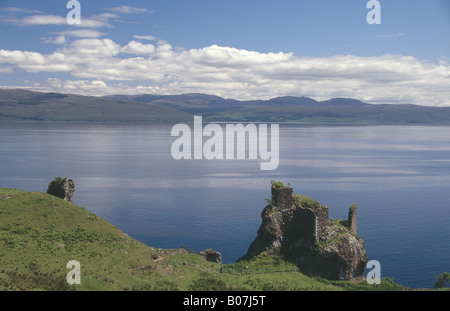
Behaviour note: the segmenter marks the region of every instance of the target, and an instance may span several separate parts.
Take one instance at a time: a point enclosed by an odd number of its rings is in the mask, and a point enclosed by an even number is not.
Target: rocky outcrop
[[[293,189],[280,183],[273,183],[271,190],[272,195],[262,213],[262,223],[254,240],[249,247],[247,253],[242,259],[249,259],[263,252],[282,254],[286,259],[295,263],[304,274],[321,277],[333,280],[349,280],[358,281],[364,279],[363,275],[367,261],[367,255],[364,242],[356,233],[356,204],[350,207],[348,220],[328,219],[328,207],[320,204],[309,197],[293,194]]]
[[[64,178],[59,177],[55,177],[54,180],[49,183],[47,193],[65,200],[66,201],[71,203],[72,202],[72,198],[75,190],[75,186],[73,180],[66,177]]]
[[[221,253],[212,249],[208,249],[199,253],[199,254],[206,259],[205,260],[212,262],[221,264],[222,262],[222,257]]]

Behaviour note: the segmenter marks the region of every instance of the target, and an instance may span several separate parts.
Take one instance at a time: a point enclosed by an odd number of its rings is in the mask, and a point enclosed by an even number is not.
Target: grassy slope
[[[150,247],[131,238],[107,221],[80,207],[44,193],[0,188],[0,290],[169,290],[308,290],[377,289],[366,285],[354,285],[348,282],[326,282],[309,278],[298,272],[296,267],[276,256],[263,254],[251,261],[244,261],[222,266],[218,264],[205,261],[200,255],[189,253],[183,250],[161,250]],[[81,264],[81,285],[67,285],[66,276],[71,269],[65,268],[68,260],[78,260]],[[398,289],[399,287],[384,282],[380,289]]]

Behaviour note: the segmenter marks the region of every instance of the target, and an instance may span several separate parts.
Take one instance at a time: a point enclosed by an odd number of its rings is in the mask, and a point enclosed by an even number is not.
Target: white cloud
[[[10,17],[6,18],[2,18],[2,22],[12,23],[19,26],[28,26],[51,25],[68,25],[66,17],[55,15],[31,15],[21,18],[14,18]],[[82,17],[81,24],[77,25],[79,27],[95,28],[104,27],[112,27],[105,19],[97,18],[88,18]]]
[[[79,30],[71,30],[59,32],[58,34],[63,35],[72,36],[82,38],[97,38],[105,35],[105,33],[101,32],[91,29],[83,29]]]
[[[125,5],[121,5],[121,6],[105,9],[105,10],[124,14],[128,14],[143,13],[149,12],[148,9],[144,8],[133,7]]]
[[[132,40],[134,41],[130,41],[127,45],[122,48],[121,47],[121,52],[125,53],[134,54],[150,54],[154,52],[155,50],[155,46],[151,44],[142,44],[141,42]]]
[[[158,39],[155,37],[151,35],[134,35],[133,38],[138,39],[153,41],[157,41]]]
[[[61,80],[57,78],[49,78],[38,86],[28,88],[28,89],[37,91],[69,93],[94,96],[103,95],[108,95],[125,94],[129,95],[136,94],[168,94],[166,91],[157,86],[145,86],[139,85],[133,87],[120,82],[116,83],[106,83],[101,80]],[[17,86],[13,88],[18,88]]]
[[[66,41],[66,39],[64,35],[60,35],[54,38],[43,38],[44,42],[54,44],[64,44]]]
[[[55,91],[65,93],[73,93],[87,95],[91,95],[94,93],[115,94],[113,93],[108,93],[112,91],[112,87],[108,87],[104,81],[98,80],[75,80],[77,81],[69,80],[61,80],[57,78],[50,78],[45,81],[44,85],[44,89],[47,89],[47,91]]]
[[[18,22],[19,24],[23,26],[44,25],[62,25],[67,24],[67,21],[65,17],[54,15],[33,15],[22,18]]]
[[[402,37],[406,35],[407,34],[402,33],[399,33],[395,34],[388,34],[376,35],[376,37],[381,38],[387,38]]]
[[[9,7],[7,8],[0,8],[1,11],[12,12],[17,13],[21,13],[38,14],[43,13],[42,11],[36,10],[32,10],[23,8],[15,7]]]
[[[73,69],[71,65],[66,62],[65,55],[59,52],[54,52],[53,54],[45,55],[35,52],[11,51],[0,49],[0,63],[5,63],[15,65],[20,68],[29,72],[56,72],[69,71]]]
[[[113,13],[103,13],[95,16],[97,19],[101,19],[106,21],[106,20],[119,18],[119,16],[117,14]]]
[[[73,62],[81,65],[93,65],[88,61],[90,56],[94,61],[98,61],[105,57],[110,57],[118,55],[120,52],[120,45],[119,45],[110,39],[81,39],[73,42],[68,46],[70,47],[64,49],[62,53],[71,57]],[[83,57],[87,57],[86,61],[82,61]]]
[[[200,92],[238,99],[268,99],[273,97],[289,95],[296,96],[308,96],[318,99],[328,99],[334,97],[350,97],[373,103],[405,103],[438,106],[450,106],[450,64],[442,59],[438,64],[422,61],[411,56],[387,55],[372,57],[363,57],[352,55],[339,55],[328,57],[300,57],[290,53],[265,53],[215,45],[198,49],[175,51],[170,44],[162,40],[157,41],[153,44],[146,44],[133,40],[122,46],[109,39],[90,38],[74,41],[50,54],[31,52],[0,50],[0,63],[15,66],[29,72],[69,72],[72,77],[65,82],[61,79],[58,83],[65,84],[73,93],[77,91],[94,95],[118,93],[146,93],[175,94],[193,92]],[[91,81],[104,81],[100,85]],[[55,85],[46,81],[46,85]],[[82,79],[79,83],[73,80]]]

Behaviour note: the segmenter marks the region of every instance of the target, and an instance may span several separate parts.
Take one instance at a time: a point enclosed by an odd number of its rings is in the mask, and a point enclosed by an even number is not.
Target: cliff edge
[[[272,183],[271,192],[271,198],[261,214],[262,222],[255,239],[250,245],[246,254],[241,259],[248,260],[263,252],[274,253],[280,253],[288,260],[294,262],[304,274],[334,280],[343,280],[360,281],[364,279],[364,272],[367,261],[367,255],[364,241],[357,235],[356,222],[357,205],[352,205],[349,209],[349,216],[347,220],[329,219],[327,206],[321,205],[314,200],[306,196],[293,194],[293,188],[284,186],[281,182]]]

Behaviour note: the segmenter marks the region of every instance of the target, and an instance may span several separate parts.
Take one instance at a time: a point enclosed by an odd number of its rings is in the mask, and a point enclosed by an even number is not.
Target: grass
[[[39,273],[55,275],[66,275],[69,271],[66,267],[67,262],[73,259],[79,261],[82,267],[82,284],[81,289],[121,289],[135,278],[132,273],[124,273],[132,266],[139,266],[151,263],[150,257],[156,251],[132,239],[111,224],[82,208],[47,194],[35,192],[24,192],[15,190],[1,189],[0,197],[9,196],[9,198],[0,200],[0,261],[4,276],[10,275],[9,271],[16,271],[22,279],[35,273],[29,269],[30,264],[38,268]],[[9,289],[7,285],[11,280],[10,276],[5,284],[5,278],[0,279],[0,288]]]
[[[311,198],[307,196],[298,194],[293,194],[294,204],[295,206],[300,207],[316,207],[321,205],[318,202]]]
[[[284,291],[317,290],[324,291],[347,290],[363,290],[364,286],[356,287],[348,282],[335,283],[307,277],[298,271],[297,267],[277,255],[263,253],[249,261],[239,261],[233,264],[223,265],[206,261],[203,257],[195,253],[190,253],[183,249],[163,250],[148,246],[130,237],[110,223],[81,207],[44,193],[0,188],[0,290],[47,290],[51,291],[64,290],[90,291],[95,290],[117,291],[144,290],[170,291],[239,290],[256,291],[263,290]],[[70,269],[65,266],[69,260],[78,260],[81,265],[81,285],[68,285],[65,278]]]

